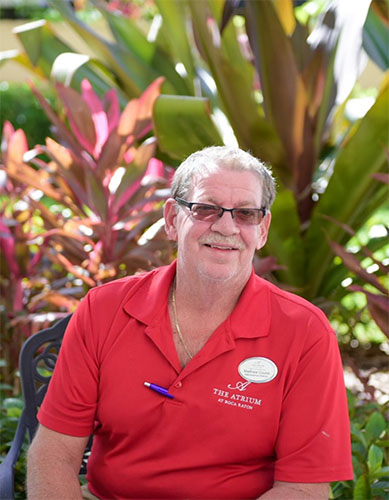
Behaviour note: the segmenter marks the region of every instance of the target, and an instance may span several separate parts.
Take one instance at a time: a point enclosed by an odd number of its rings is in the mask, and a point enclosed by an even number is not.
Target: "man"
[[[88,494],[103,499],[163,498],[188,499],[328,499],[330,481],[353,479],[347,409],[341,364],[335,335],[322,312],[301,298],[283,291],[253,274],[252,263],[254,253],[265,244],[271,220],[270,208],[275,196],[274,182],[269,171],[259,161],[243,151],[226,147],[211,147],[192,155],[177,169],[172,186],[172,197],[165,203],[165,226],[168,237],[178,243],[178,258],[173,264],[148,273],[115,281],[91,290],[71,320],[49,390],[39,414],[41,425],[29,451],[28,464],[28,489],[31,500],[82,498],[77,476],[82,455],[89,435],[94,432],[94,443],[88,466]]]

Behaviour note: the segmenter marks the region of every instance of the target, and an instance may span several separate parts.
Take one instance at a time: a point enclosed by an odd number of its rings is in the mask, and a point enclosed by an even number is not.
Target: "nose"
[[[239,229],[236,224],[232,216],[232,212],[224,212],[221,217],[218,217],[216,221],[212,224],[211,229],[221,234],[226,236],[239,233]]]

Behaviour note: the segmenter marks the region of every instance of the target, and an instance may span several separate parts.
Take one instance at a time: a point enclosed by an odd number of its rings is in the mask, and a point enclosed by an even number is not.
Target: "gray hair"
[[[210,173],[218,167],[226,168],[234,170],[240,170],[251,171],[259,176],[262,185],[263,207],[269,210],[274,200],[276,192],[275,182],[269,167],[265,166],[261,161],[250,154],[240,149],[226,146],[212,146],[203,149],[192,154],[177,168],[172,183],[171,189],[172,197],[185,198],[190,192],[196,176],[202,177],[205,173]]]

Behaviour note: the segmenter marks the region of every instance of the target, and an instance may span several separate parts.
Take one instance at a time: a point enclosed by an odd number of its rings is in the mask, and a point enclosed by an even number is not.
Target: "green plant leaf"
[[[114,36],[119,46],[123,47],[141,61],[146,63],[159,75],[165,76],[169,84],[173,86],[176,93],[183,94],[187,94],[190,90],[183,79],[177,72],[171,59],[170,54],[159,48],[156,43],[150,42],[138,26],[132,19],[117,12],[108,11],[106,7],[100,2],[94,0],[94,4],[98,7],[100,11],[107,21]],[[177,25],[172,31],[172,35],[177,29]]]
[[[372,497],[369,483],[366,477],[362,475],[358,479],[355,485],[353,495],[353,500],[370,500]]]
[[[163,37],[169,45],[171,54],[174,54],[178,61],[184,65],[188,78],[192,83],[191,95],[194,91],[193,86],[193,82],[196,76],[196,70],[188,36],[187,26],[188,18],[186,14],[187,8],[186,2],[176,1],[156,0],[156,4],[163,20],[161,30],[165,36]]]
[[[19,398],[15,398],[11,397],[3,400],[2,404],[4,408],[8,409],[7,410],[12,408],[23,409],[24,405],[23,400]]]
[[[218,27],[222,3],[212,0],[198,2],[189,2],[196,40],[200,50],[210,69],[213,78],[217,86],[218,94],[222,109],[230,123],[241,148],[251,150],[253,154],[265,161],[271,163],[278,175],[286,180],[288,176],[283,167],[285,153],[280,141],[272,127],[263,115],[254,93],[254,71],[250,62],[243,57],[237,42],[235,28],[232,23],[228,25],[221,36]]]
[[[377,14],[371,6],[370,8],[364,25],[363,34],[363,47],[374,62],[385,72],[389,67],[389,53],[388,49],[389,27]]]
[[[345,144],[336,161],[333,174],[324,193],[315,207],[306,236],[308,262],[307,269],[307,281],[309,285],[311,298],[316,296],[326,273],[333,258],[326,235],[333,241],[344,244],[350,237],[337,225],[323,219],[322,214],[329,216],[352,227],[356,231],[362,221],[362,214],[373,213],[367,209],[375,193],[379,197],[377,201],[384,202],[388,193],[378,193],[376,181],[370,175],[384,169],[386,164],[385,147],[389,131],[389,117],[387,112],[389,105],[389,98],[388,85],[386,85],[370,110],[360,122],[355,132],[346,138]]]
[[[378,446],[385,448],[389,448],[389,439],[381,439],[383,440],[378,440],[374,443]]]
[[[208,99],[200,98],[162,95],[157,98],[154,106],[153,115],[154,127],[160,149],[167,152],[174,158],[181,160],[196,151],[210,145],[222,145],[223,142],[219,133],[211,119],[209,103]]]
[[[365,449],[367,449],[367,442],[365,436],[365,435],[354,422],[351,422],[350,426],[350,430],[352,439],[358,441],[362,444]]]
[[[303,242],[300,236],[300,223],[297,211],[295,200],[292,193],[288,190],[282,190],[277,193],[277,196],[271,210],[272,214],[272,221],[266,246],[266,252],[272,255],[277,255],[277,264],[285,267],[285,269],[281,269],[278,273],[283,282],[293,285],[302,289],[304,285],[304,264],[305,260],[304,253]]]
[[[33,73],[40,77],[44,78],[45,76],[43,72],[32,64],[26,53],[24,53],[18,50],[9,50],[0,52],[0,67],[10,61],[15,62],[21,65]]]
[[[389,466],[385,466],[380,469],[380,470],[376,475],[376,477],[389,477]]]
[[[124,91],[130,97],[136,97],[154,80],[159,76],[158,72],[124,46],[111,42],[106,40],[78,18],[68,3],[61,0],[48,0],[51,5],[66,19],[71,26],[85,41],[98,56],[112,71],[116,73]]]
[[[287,161],[294,177],[297,193],[302,193],[311,182],[313,169],[315,164],[315,154],[313,142],[313,129],[308,112],[308,103],[306,89],[301,75],[298,69],[290,40],[283,29],[272,2],[246,2],[246,19],[251,45],[254,52],[257,67],[260,77],[266,114],[271,124],[278,132],[287,155]]]
[[[379,499],[383,499],[388,498],[389,490],[389,481],[380,481],[376,483],[373,483],[372,488],[372,493],[374,498]]]
[[[369,469],[369,474],[371,477],[375,477],[376,473],[380,471],[382,464],[384,456],[382,449],[377,446],[373,444],[372,444],[369,449],[368,454],[368,461],[367,461]]]
[[[25,50],[27,55],[33,66],[37,68],[44,74],[46,78],[50,77],[52,65],[57,56],[61,53],[71,51],[71,47],[60,40],[55,34],[49,23],[43,20],[21,25],[14,29],[14,32],[20,41]]]
[[[378,439],[385,430],[386,428],[386,424],[385,419],[382,414],[378,412],[374,412],[369,418],[365,427],[366,437],[369,444],[374,440]]]

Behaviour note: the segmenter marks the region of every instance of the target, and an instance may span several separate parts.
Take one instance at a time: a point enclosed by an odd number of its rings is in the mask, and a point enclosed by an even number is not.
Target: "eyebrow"
[[[233,208],[257,208],[254,202],[250,201],[242,201]],[[208,198],[210,202],[206,202],[202,201],[197,203],[206,203],[204,204],[210,203],[218,206],[222,206],[213,198]],[[254,207],[252,206],[251,207],[249,206],[246,207],[246,205],[255,205]]]

